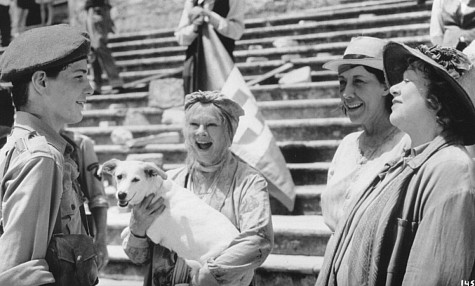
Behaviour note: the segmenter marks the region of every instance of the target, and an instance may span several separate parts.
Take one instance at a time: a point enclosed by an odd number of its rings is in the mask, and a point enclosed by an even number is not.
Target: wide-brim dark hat
[[[337,72],[342,65],[362,65],[374,68],[383,71],[382,52],[384,47],[388,41],[377,38],[364,36],[353,37],[345,50],[343,57],[340,59],[330,61],[324,64],[323,68]]]
[[[453,87],[454,93],[454,99],[458,101],[457,112],[461,117],[463,122],[457,123],[463,125],[464,134],[462,134],[463,144],[468,145],[475,144],[475,108],[473,103],[475,98],[475,70],[472,64],[466,55],[452,48],[442,47],[437,46],[429,48],[425,46],[415,49],[401,43],[393,42],[389,42],[385,47],[383,53],[383,60],[385,76],[389,86],[395,85],[403,80],[403,74],[406,70],[408,66],[408,59],[411,57],[421,60],[434,68],[435,72],[447,81]]]

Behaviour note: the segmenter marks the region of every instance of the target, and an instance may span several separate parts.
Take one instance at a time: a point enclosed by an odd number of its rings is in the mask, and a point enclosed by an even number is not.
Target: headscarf
[[[227,123],[229,129],[227,130],[232,142],[232,137],[233,138],[238,126],[240,116],[244,115],[244,111],[240,105],[234,101],[226,97],[219,91],[199,91],[186,95],[185,100],[185,112],[189,110],[194,104],[199,103],[205,104],[209,103],[217,107]]]

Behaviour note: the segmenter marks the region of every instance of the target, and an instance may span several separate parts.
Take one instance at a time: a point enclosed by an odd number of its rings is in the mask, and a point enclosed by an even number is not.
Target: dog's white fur
[[[158,174],[159,170],[157,166],[152,163],[137,161],[121,161],[113,159],[103,164],[103,171],[110,173],[114,176],[117,187],[117,194],[126,193],[125,201],[132,206],[140,203],[148,194],[155,193],[155,198],[164,197],[165,209],[147,230],[147,236],[154,242],[176,252],[180,257],[184,258],[187,264],[196,272],[210,258],[215,258],[224,250],[239,233],[236,228],[227,217],[208,205],[191,192],[170,180],[164,180]]]

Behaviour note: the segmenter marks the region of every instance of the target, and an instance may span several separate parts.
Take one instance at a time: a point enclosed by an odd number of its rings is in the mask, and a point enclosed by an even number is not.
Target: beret
[[[90,39],[86,32],[64,24],[50,26],[37,28],[26,31],[13,40],[7,48],[0,59],[0,80],[7,82],[18,80],[36,71],[63,66],[76,61],[87,58],[90,48]]]

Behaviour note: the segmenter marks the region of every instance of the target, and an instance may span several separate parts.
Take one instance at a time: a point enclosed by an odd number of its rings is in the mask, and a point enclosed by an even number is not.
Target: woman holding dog
[[[317,285],[456,285],[475,280],[475,229],[473,225],[475,218],[475,175],[474,163],[463,145],[475,144],[475,108],[469,96],[475,94],[475,69],[467,57],[453,48],[420,46],[417,50],[392,41],[385,46],[383,54],[384,67],[388,82],[392,85],[390,91],[394,98],[390,118],[391,123],[410,136],[411,146],[399,161],[388,164],[386,168],[350,207],[346,221],[339,225],[327,248],[323,267],[318,277]]]
[[[190,93],[185,99],[185,113],[186,119],[184,131],[185,143],[188,154],[185,167],[168,172],[168,178],[191,191],[208,204],[225,215],[236,227],[240,233],[225,251],[209,261],[193,277],[184,261],[174,253],[159,245],[154,245],[145,236],[146,230],[165,207],[162,200],[152,203],[152,197],[146,197],[142,203],[133,209],[129,228],[124,231],[123,249],[134,263],[149,264],[144,285],[154,286],[163,285],[197,285],[201,286],[224,285],[252,285],[254,270],[262,264],[269,254],[273,246],[273,234],[270,207],[266,181],[263,176],[233,155],[229,149],[239,121],[239,116],[244,114],[243,109],[235,102],[224,97],[220,92],[199,92]]]

